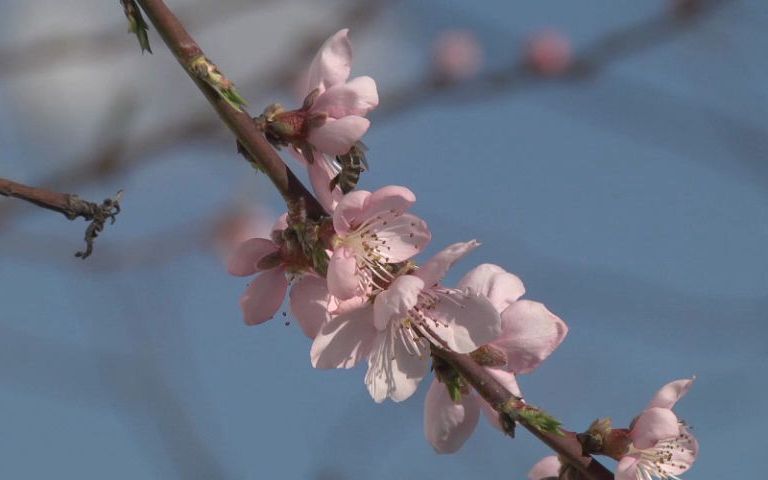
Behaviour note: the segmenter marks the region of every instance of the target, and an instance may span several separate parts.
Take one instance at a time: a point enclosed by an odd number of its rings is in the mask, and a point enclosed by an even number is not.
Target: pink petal
[[[372,322],[373,307],[369,305],[338,316],[324,324],[315,338],[311,348],[311,359],[313,367],[322,369],[337,368],[351,368],[359,361],[367,356],[371,350],[371,346],[377,334]]]
[[[639,449],[645,449],[651,447],[661,440],[676,437],[680,431],[679,421],[676,415],[670,409],[654,407],[646,410],[637,418],[632,429],[629,434],[635,447]]]
[[[410,189],[400,186],[390,185],[379,189],[372,194],[367,201],[362,215],[368,219],[386,212],[399,215],[403,213],[407,210],[415,203],[416,199],[415,195]]]
[[[337,171],[330,163],[330,161],[325,155],[313,150],[315,160],[313,164],[307,166],[308,170],[309,178],[317,199],[327,212],[333,212],[337,204],[343,195],[339,187],[332,189],[330,187],[331,179],[336,175]]]
[[[518,397],[522,397],[522,393],[516,380],[516,375],[510,372],[501,369],[495,368],[490,368],[486,367],[486,370],[509,391],[509,392]]]
[[[388,397],[397,402],[405,400],[415,392],[419,383],[429,370],[429,354],[415,355],[408,351],[401,340],[394,335],[389,329],[378,333],[369,357],[369,367],[365,377],[365,382],[369,392],[375,402],[380,403]]]
[[[331,300],[331,296],[328,291],[326,281],[319,277],[312,275],[305,275],[292,286],[289,296],[291,311],[298,321],[305,335],[311,339],[315,338],[321,327],[325,323],[330,321],[331,317],[328,311]]]
[[[437,453],[443,454],[454,453],[460,448],[473,432],[479,419],[479,402],[475,394],[462,395],[460,403],[454,403],[444,385],[434,379],[426,396],[424,407],[424,429],[426,437]]]
[[[662,440],[647,448],[633,452],[620,460],[616,478],[628,480],[656,478],[667,479],[675,479],[691,468],[698,454],[698,443],[685,426],[680,426],[679,434]]]
[[[619,462],[616,469],[615,476],[615,480],[638,480],[637,471],[637,464],[639,459],[635,457],[631,456],[624,456]]]
[[[541,303],[525,300],[515,302],[502,312],[501,317],[502,332],[500,336],[490,343],[504,352],[507,358],[507,369],[516,373],[527,373],[533,370],[543,361],[561,344],[568,332],[568,327],[562,320],[553,314]]]
[[[336,207],[333,212],[333,222],[335,232],[340,235],[344,235],[348,233],[355,227],[359,226],[363,222],[362,213],[365,205],[371,193],[364,190],[354,190],[343,196]]]
[[[360,293],[360,279],[357,270],[357,262],[353,251],[344,246],[339,246],[333,253],[329,262],[327,275],[328,289],[331,294],[343,300],[351,298]]]
[[[690,469],[698,456],[699,446],[697,439],[693,435],[685,426],[681,426],[680,430],[680,434],[677,440],[679,447],[672,450],[672,457],[669,462],[665,462],[661,468],[670,476],[678,476]]]
[[[370,125],[370,121],[365,118],[353,115],[349,115],[339,119],[328,118],[322,126],[312,129],[309,134],[308,140],[319,152],[331,155],[341,155],[347,153],[354,144],[361,139],[368,129]]]
[[[502,384],[509,392],[521,398],[522,394],[517,383],[516,378],[514,374],[500,369],[492,368],[486,368],[489,374]],[[490,424],[502,432],[503,430],[499,420],[499,414],[493,408],[493,407],[484,400],[481,400],[480,406]]]
[[[672,409],[675,404],[686,394],[691,387],[695,378],[688,379],[682,379],[671,382],[663,386],[655,395],[649,404],[646,408],[651,408],[656,407]]]
[[[502,268],[496,265],[490,264],[481,264],[470,271],[461,279],[457,286],[458,289],[467,290],[479,295],[484,296],[489,299],[499,312],[501,312],[518,299],[525,293],[525,289],[521,281],[517,276],[507,272]]]
[[[356,296],[352,298],[340,301],[334,297],[335,302],[332,302],[331,306],[329,306],[329,313],[334,316],[343,314],[350,311],[355,310],[365,305],[368,301],[368,297],[364,295]]]
[[[398,263],[409,259],[422,251],[431,240],[431,233],[426,223],[420,218],[410,214],[404,214],[387,222],[375,231],[377,238],[382,244],[377,250],[386,263]]]
[[[484,297],[461,293],[451,293],[449,294],[440,294],[439,301],[434,309],[426,312],[427,316],[442,324],[438,327],[433,327],[434,332],[446,345],[450,350],[460,353],[469,353],[497,338],[501,331],[501,321],[498,313],[492,304]]]
[[[331,86],[345,82],[349,76],[351,68],[351,63],[352,51],[350,42],[348,38],[348,29],[342,29],[324,42],[320,49],[311,63],[308,74],[307,94],[316,88],[320,88],[323,91]]]
[[[559,471],[561,464],[557,456],[554,455],[543,458],[532,467],[528,474],[528,480],[543,480],[551,478],[557,479],[559,476]]]
[[[251,275],[261,270],[258,266],[259,261],[263,259],[264,257],[277,251],[279,247],[275,243],[270,240],[262,238],[252,238],[240,244],[232,255],[228,261],[228,270],[230,274],[238,276],[244,276]]]
[[[262,323],[272,318],[283,302],[288,285],[283,268],[275,268],[262,273],[256,277],[250,284],[240,299],[240,303],[244,316],[245,323],[249,325],[254,325]]]
[[[338,119],[350,115],[365,116],[378,105],[379,99],[375,82],[371,77],[363,76],[354,79],[346,83],[335,85],[329,88],[318,97],[309,111],[314,112],[326,112],[330,118]]]
[[[418,297],[424,287],[423,280],[411,275],[402,275],[394,280],[388,289],[376,296],[374,303],[374,324],[378,330],[385,330],[391,321],[398,321],[407,315],[409,310],[416,306],[418,302]]]
[[[444,249],[429,260],[413,274],[424,280],[425,285],[430,286],[437,285],[454,263],[463,256],[478,247],[481,244],[475,240],[452,244]]]

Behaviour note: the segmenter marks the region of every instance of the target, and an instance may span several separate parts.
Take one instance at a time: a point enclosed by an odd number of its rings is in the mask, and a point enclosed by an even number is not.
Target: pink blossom
[[[306,315],[307,306],[312,300],[316,290],[315,286],[317,278],[309,272],[310,267],[301,261],[300,257],[293,256],[284,244],[280,242],[282,231],[287,227],[286,216],[282,215],[277,221],[272,231],[272,239],[260,238],[252,238],[241,243],[228,261],[229,274],[240,276],[259,274],[248,286],[240,300],[245,323],[249,325],[256,325],[271,319],[282,304],[289,285],[289,278],[301,276],[295,284],[291,293],[292,306],[299,305],[299,315],[296,316],[305,334],[311,338],[318,330],[323,317]]]
[[[329,292],[341,300],[368,294],[375,285],[392,281],[394,276],[388,264],[403,262],[420,252],[430,240],[431,235],[424,221],[405,212],[415,201],[415,195],[405,187],[387,186],[372,193],[364,190],[352,191],[343,197],[333,213],[333,223],[336,235],[327,275]]]
[[[441,77],[451,81],[465,80],[474,76],[479,70],[483,62],[483,49],[473,32],[469,30],[450,30],[442,32],[433,43],[433,60],[435,69]]]
[[[677,401],[685,395],[692,385],[694,379],[680,379],[667,384],[658,391],[644,411],[633,421],[629,434],[631,441],[628,451],[619,461],[616,472],[616,480],[643,480],[654,478],[665,480],[674,478],[690,469],[698,454],[698,442],[685,424],[679,420],[672,410]]]
[[[343,313],[324,324],[314,341],[311,352],[312,364],[318,368],[350,368],[365,357],[369,361],[365,382],[372,397],[378,403],[388,398],[401,402],[414,393],[419,383],[429,369],[430,341],[460,353],[468,353],[500,334],[500,320],[496,311],[487,299],[473,294],[440,286],[439,281],[454,262],[477,246],[477,242],[473,241],[450,246],[428,261],[424,267],[412,273],[398,276],[387,289],[376,295],[373,304],[366,302],[359,308]]]
[[[563,342],[568,330],[566,324],[540,303],[519,299],[525,292],[524,286],[518,277],[495,265],[482,264],[467,273],[459,282],[458,288],[470,294],[486,298],[500,314],[501,324],[501,333],[484,347],[497,363],[486,369],[513,394],[521,396],[514,374],[531,372]],[[425,435],[437,453],[454,453],[473,432],[474,424],[456,421],[457,412],[463,412],[476,407],[482,409],[491,423],[501,430],[497,412],[470,388],[455,402],[448,396],[446,387],[435,380],[425,405]]]
[[[308,165],[310,178],[314,190],[322,204],[331,212],[340,195],[340,189],[331,192],[330,181],[340,170],[331,157],[345,154],[359,141],[369,128],[370,122],[364,117],[379,104],[376,82],[371,77],[363,76],[348,80],[351,69],[352,51],[347,29],[343,29],[332,36],[323,44],[310,65],[305,93],[309,101],[305,101],[307,117],[321,119],[321,121],[310,123],[306,139],[314,152],[303,152],[305,157],[311,160]]]
[[[559,32],[555,30],[545,30],[533,35],[529,40],[527,47],[527,60],[532,69],[540,74],[554,76],[564,73],[571,65],[572,60],[571,45],[569,39]]]
[[[542,480],[557,479],[559,476],[559,472],[561,464],[557,456],[552,455],[543,458],[532,467],[528,474],[528,480]]]

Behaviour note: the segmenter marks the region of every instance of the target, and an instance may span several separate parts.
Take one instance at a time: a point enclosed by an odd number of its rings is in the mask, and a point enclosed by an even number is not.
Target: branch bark
[[[198,77],[192,67],[193,62],[204,55],[202,50],[173,13],[162,0],[138,0],[140,5],[153,25],[175,57],[205,96],[209,102],[243,147],[267,175],[289,205],[305,201],[307,216],[316,219],[326,214],[323,208],[291,171],[257,128],[252,119],[247,113],[236,110],[212,88]]]
[[[481,366],[474,361],[469,355],[463,355],[440,348],[434,347],[431,352],[449,364],[497,411],[501,414],[510,414],[512,409],[519,405],[521,400],[510,392]],[[563,436],[542,431],[522,419],[518,419],[518,423],[557,453],[561,459],[566,461],[590,479],[595,480],[613,480],[613,474],[601,464],[591,456],[583,456],[582,447],[578,441],[574,432],[562,430]],[[535,407],[525,404],[529,410]]]
[[[58,192],[46,189],[33,187],[12,181],[4,178],[0,178],[0,195],[24,200],[43,208],[63,214],[68,220],[74,220],[79,217],[91,222],[87,228],[85,234],[86,249],[74,255],[84,259],[91,255],[93,248],[93,243],[95,239],[103,229],[108,219],[113,223],[120,210],[119,203],[121,192],[99,204],[81,199],[76,195]]]

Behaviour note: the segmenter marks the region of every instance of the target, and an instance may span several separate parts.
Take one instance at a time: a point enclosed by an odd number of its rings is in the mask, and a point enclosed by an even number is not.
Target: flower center
[[[402,216],[403,212],[392,209],[371,217],[361,224],[355,227],[346,235],[340,239],[340,244],[351,250],[355,254],[358,270],[358,275],[363,291],[368,291],[368,287],[373,287],[373,291],[385,289],[397,276],[389,263],[392,258],[391,252],[392,248],[387,239],[399,236],[413,236],[412,229],[416,226],[414,222],[396,221]]]
[[[423,290],[419,293],[417,305],[412,308],[401,322],[398,328],[408,337],[403,339],[407,349],[410,345],[427,342],[432,343],[448,349],[447,343],[441,337],[439,331],[447,327],[447,325],[434,317],[431,313],[435,310],[441,301],[447,301],[459,304],[459,302],[454,296],[462,293],[458,290],[443,288]]]
[[[660,441],[654,446],[650,448],[636,451],[639,455],[639,460],[636,466],[636,480],[648,480],[652,478],[657,478],[661,480],[679,480],[678,475],[686,471],[690,466],[689,462],[683,461],[678,456],[694,455],[695,447],[691,436],[681,427],[681,433],[676,437]]]

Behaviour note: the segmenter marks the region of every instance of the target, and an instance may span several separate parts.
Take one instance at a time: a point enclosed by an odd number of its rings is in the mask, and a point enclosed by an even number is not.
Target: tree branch
[[[288,204],[295,204],[305,202],[307,214],[310,218],[318,218],[326,214],[323,208],[291,171],[257,128],[250,116],[243,111],[239,111],[201,79],[194,66],[195,62],[204,57],[203,51],[168,7],[160,0],[139,0],[140,5],[153,25],[175,57],[202,92],[224,122],[234,134],[249,156],[257,162],[261,170],[265,172]]]
[[[93,248],[93,242],[103,229],[107,220],[114,222],[120,210],[119,202],[122,192],[118,192],[114,197],[106,199],[100,204],[95,203],[80,199],[77,195],[57,192],[50,190],[28,186],[0,177],[0,195],[21,199],[46,209],[61,213],[69,220],[74,220],[79,217],[91,222],[87,228],[85,234],[86,250],[75,254],[76,256],[84,259],[91,255]]]
[[[651,49],[675,38],[736,0],[692,0],[696,9],[675,13],[666,10],[639,22],[602,35],[575,55],[573,66],[559,77],[542,78],[532,73],[523,59],[516,59],[504,66],[484,73],[474,80],[462,82],[437,81],[431,76],[410,82],[380,95],[380,105],[371,115],[374,121],[391,121],[395,117],[430,102],[444,100],[452,106],[466,102],[479,101],[501,93],[517,92],[548,82],[566,84],[596,77],[614,62]],[[210,117],[187,115],[162,128],[143,133],[125,146],[125,137],[118,138],[93,151],[84,162],[60,170],[39,181],[39,185],[56,185],[71,188],[108,177],[141,166],[151,154],[159,152],[191,139],[213,142],[219,139],[220,124]],[[332,32],[306,32],[294,52],[286,56],[287,60],[263,75],[255,76],[242,85],[244,91],[268,90],[291,83],[298,76],[297,65],[315,52],[317,46]],[[676,109],[691,117],[705,115],[719,122],[725,122],[729,130],[754,142],[760,142],[765,136],[758,127],[745,121],[732,119],[718,110],[709,108],[703,111],[693,103],[681,98],[673,98],[679,102]],[[384,7],[393,5],[391,0],[361,0],[341,15],[338,25],[356,25],[356,30],[370,23]],[[0,205],[0,224],[10,222],[16,212],[12,204]],[[669,104],[659,99],[663,91],[641,92],[658,100],[647,104],[650,112],[659,107],[655,103]],[[621,97],[632,98],[638,84],[626,82],[616,88],[627,90]],[[709,133],[691,124],[690,138]],[[509,31],[498,30],[498,41],[509,41]],[[203,26],[205,20],[199,15],[190,15],[196,26]],[[195,12],[213,13],[196,4],[193,8]],[[678,145],[693,145],[692,140],[683,138]],[[607,123],[608,127],[614,129],[625,123]],[[5,55],[0,50],[0,65]],[[691,157],[690,149],[681,152]],[[126,38],[123,31],[120,38]]]
[[[212,105],[222,119],[236,136],[239,143],[266,173],[289,205],[305,204],[308,217],[318,218],[326,213],[314,197],[294,175],[256,127],[250,116],[238,110],[200,77],[193,67],[194,63],[204,57],[202,50],[162,0],[137,0],[148,17],[171,51]],[[508,405],[509,400],[519,401],[470,357],[443,350],[435,346],[436,354],[452,365],[496,409],[509,414]],[[522,420],[520,422],[537,437],[592,480],[613,480],[613,474],[591,457],[581,455],[581,447],[572,431],[565,437],[544,433]],[[228,86],[232,83],[222,77]]]
[[[522,402],[468,355],[464,355],[433,346],[432,353],[449,364],[499,413],[512,416],[521,406],[525,405],[526,410],[539,410]],[[613,480],[613,474],[595,459],[590,456],[582,455],[582,448],[574,432],[562,430],[563,436],[543,431],[523,419],[518,417],[516,421],[553,450],[558,453],[559,457],[575,467],[588,478],[594,480]]]

